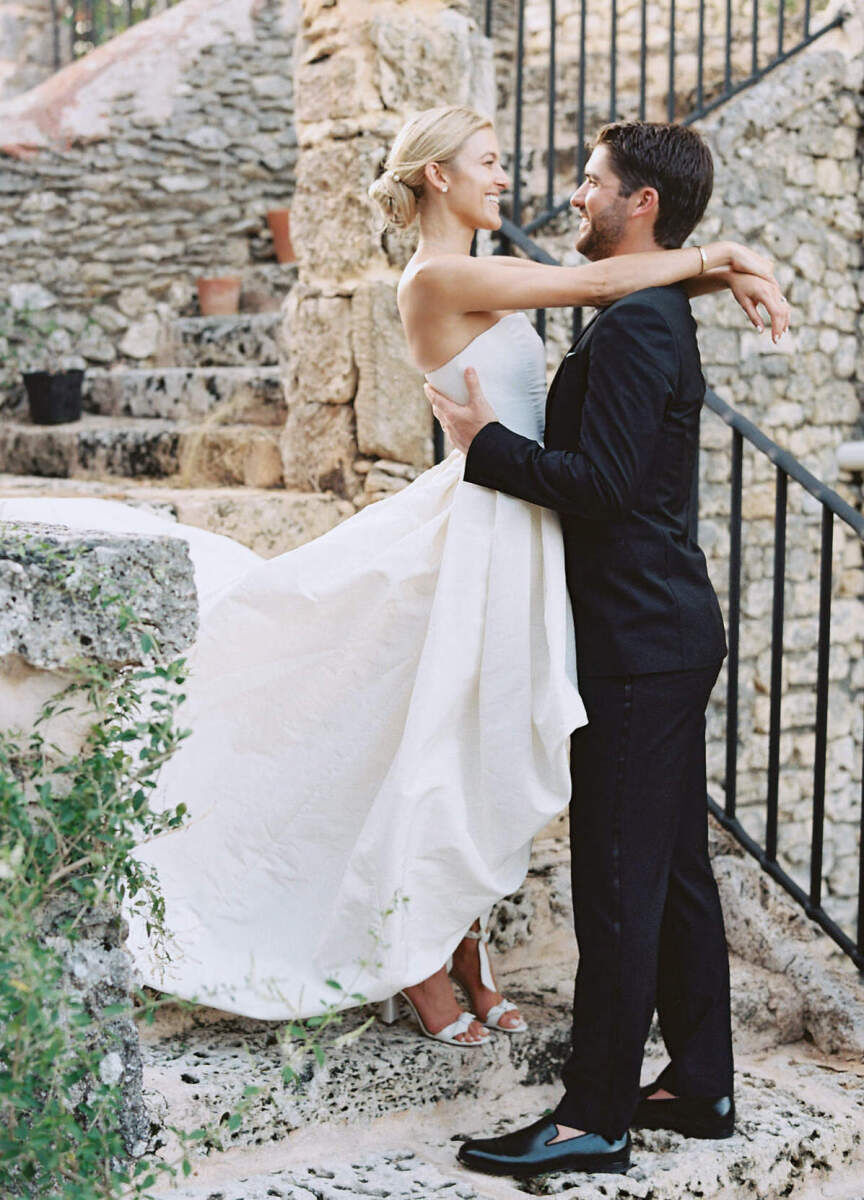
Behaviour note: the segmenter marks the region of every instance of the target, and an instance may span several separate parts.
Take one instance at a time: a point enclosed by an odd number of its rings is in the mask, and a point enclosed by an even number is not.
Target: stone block
[[[207,367],[212,366],[262,367],[278,365],[280,357],[276,339],[279,319],[277,314],[265,312],[211,317],[186,317],[175,320],[170,326],[170,339],[165,351],[165,366]]]
[[[175,473],[177,469],[178,433],[166,422],[105,419],[92,418],[80,423],[80,428],[66,427],[66,436],[74,457],[74,469],[68,473],[80,476],[101,476],[111,474],[135,477],[150,476],[159,477]],[[30,440],[38,445],[39,437],[35,434]]]
[[[47,309],[57,303],[57,297],[39,284],[35,283],[13,283],[9,286],[8,293],[9,303],[13,309],[34,311]]]
[[[350,502],[328,495],[301,493],[280,490],[215,488],[211,489],[178,489],[164,497],[172,503],[179,521],[226,535],[266,557],[282,554],[323,534],[354,513],[354,506]]]
[[[444,104],[472,104],[475,99],[474,74],[472,59],[472,22],[458,12],[442,10],[434,21],[425,15],[402,11],[391,5],[387,11],[376,12],[368,27],[368,36],[375,53],[375,82],[385,109],[402,112],[417,111]]]
[[[292,209],[292,229],[302,282],[337,283],[355,280],[369,267],[384,265],[381,236],[376,227],[373,211],[366,195],[367,188],[377,176],[386,151],[385,141],[370,134],[365,134],[343,141],[328,141],[307,149],[298,160],[296,189]]]
[[[296,401],[337,404],[347,403],[354,398],[357,384],[357,369],[352,348],[351,329],[351,300],[341,296],[322,296],[315,290],[299,284],[289,295],[283,308],[283,328],[291,332],[283,339],[289,342],[289,371],[287,384],[290,394]]]
[[[159,343],[161,328],[158,316],[152,312],[147,314],[140,320],[130,324],[119,344],[119,349],[123,354],[136,359],[144,359],[151,358],[156,352]]]
[[[372,464],[365,476],[364,489],[359,503],[363,506],[394,494],[404,489],[419,473],[417,468],[404,464],[379,460]]]
[[[358,445],[362,453],[424,467],[432,464],[432,420],[430,408],[422,390],[423,376],[410,359],[396,304],[395,285],[385,281],[372,281],[357,290],[352,303],[352,340],[359,371],[356,405]]]
[[[161,369],[135,369],[104,371],[87,371],[84,401],[86,410],[112,416],[159,418],[180,421],[206,417],[210,423],[244,423],[273,426],[283,424],[286,410],[282,377],[278,367],[250,368],[242,367],[188,368],[173,367]]]
[[[79,657],[117,666],[144,662],[137,629],[124,627],[112,608],[103,609],[91,596],[94,579],[102,580],[107,594],[121,594],[129,599],[138,618],[157,633],[162,652],[173,656],[189,647],[196,633],[197,605],[192,567],[186,544],[180,540],[149,535],[83,532],[59,526],[7,522],[0,525],[0,657],[14,654],[32,666],[45,670],[61,670]],[[66,578],[65,562],[72,568]]]
[[[373,76],[371,47],[360,42],[343,48],[328,56],[299,64],[296,73],[296,118],[301,125],[331,121],[356,121],[359,116],[382,107]]]
[[[280,442],[285,486],[303,491],[331,491],[344,498],[351,498],[361,489],[362,481],[354,471],[354,461],[357,456],[354,410],[348,405],[337,405],[298,400],[289,402],[288,414]]]
[[[189,429],[181,435],[178,453],[178,472],[186,486],[217,485],[230,486],[240,484],[257,488],[281,487],[283,481],[281,457],[277,432],[252,426],[226,425]]]
[[[88,416],[73,424],[53,426],[35,426],[27,422],[8,422],[0,426],[0,469],[26,474],[66,477],[113,474],[132,476],[148,475],[158,477],[176,471],[177,433],[168,423],[127,420],[123,422],[100,417]]]

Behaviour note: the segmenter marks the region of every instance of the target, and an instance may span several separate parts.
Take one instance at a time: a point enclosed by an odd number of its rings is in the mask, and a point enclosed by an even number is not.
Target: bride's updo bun
[[[387,157],[383,174],[369,186],[368,195],[380,209],[387,224],[403,230],[411,225],[416,218],[426,182],[424,173],[426,164],[433,162],[443,165],[451,162],[467,139],[480,129],[493,127],[490,118],[464,106],[445,106],[426,110],[411,118],[399,132]]]

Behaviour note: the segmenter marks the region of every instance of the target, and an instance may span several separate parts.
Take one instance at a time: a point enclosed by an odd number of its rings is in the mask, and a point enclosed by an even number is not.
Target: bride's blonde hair
[[[417,216],[418,202],[423,197],[425,181],[424,170],[427,163],[434,162],[444,165],[452,161],[467,139],[480,129],[494,127],[491,119],[470,108],[462,106],[443,106],[422,111],[410,119],[399,132],[386,159],[384,173],[369,186],[368,195],[380,208],[387,224],[403,229],[411,225]]]

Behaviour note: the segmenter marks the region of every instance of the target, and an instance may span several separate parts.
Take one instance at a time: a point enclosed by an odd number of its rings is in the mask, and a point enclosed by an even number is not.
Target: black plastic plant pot
[[[35,424],[50,425],[75,421],[81,419],[82,405],[82,386],[84,371],[80,368],[53,373],[45,371],[22,372],[28,399],[31,419]]]

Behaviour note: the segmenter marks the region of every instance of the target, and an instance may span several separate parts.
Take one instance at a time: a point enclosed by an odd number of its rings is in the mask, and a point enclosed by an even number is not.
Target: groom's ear
[[[635,218],[642,219],[647,219],[653,224],[659,214],[659,194],[656,188],[648,186],[643,186],[636,189],[629,198],[632,206],[630,215]]]

